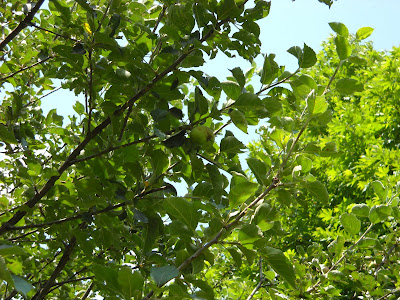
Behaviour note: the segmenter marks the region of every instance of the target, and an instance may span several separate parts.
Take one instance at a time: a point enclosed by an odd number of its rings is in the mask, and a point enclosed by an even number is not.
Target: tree
[[[289,200],[277,197],[278,205],[288,205],[280,211],[282,227],[290,232],[283,237],[274,240],[274,244],[291,256],[291,260],[299,275],[303,274],[303,286],[305,291],[313,293],[317,292],[330,298],[351,299],[358,297],[382,299],[397,299],[400,291],[395,287],[398,280],[398,245],[399,235],[397,231],[399,218],[398,197],[399,188],[398,135],[398,102],[395,95],[399,92],[397,68],[399,64],[399,49],[395,48],[389,53],[375,51],[370,43],[363,45],[356,41],[351,55],[344,62],[334,57],[338,43],[337,38],[331,38],[324,46],[323,50],[318,56],[318,63],[307,73],[319,83],[327,84],[332,75],[332,69],[342,64],[340,71],[336,75],[336,91],[332,90],[326,97],[329,107],[325,114],[327,118],[309,123],[309,129],[301,141],[295,162],[298,166],[295,175],[299,178],[315,177],[326,186],[330,198],[328,204],[313,201],[311,196],[318,197],[312,192],[308,195],[300,191],[296,194],[288,183],[287,188],[295,197],[288,196]],[[267,146],[264,139],[250,146],[253,155],[261,157],[266,154]],[[279,127],[280,118],[271,119],[271,123]],[[358,39],[367,29],[357,32]],[[346,90],[352,84],[353,91]],[[342,83],[349,84],[344,90]],[[267,130],[266,135],[273,134]]]
[[[363,61],[357,54],[363,49],[359,42],[370,35],[373,29],[361,28],[354,39],[342,23],[330,23],[335,33],[335,54],[331,44],[326,58],[310,71],[317,62],[316,53],[306,45],[288,49],[299,61],[299,69],[291,74],[276,63],[273,54],[265,55],[262,69],[258,71],[254,65],[247,73],[237,67],[231,70],[232,75],[222,82],[195,69],[220,51],[229,56],[239,55],[251,62],[260,54],[260,29],[256,21],[268,16],[270,2],[258,1],[251,7],[245,0],[161,2],[101,1],[96,2],[51,0],[46,8],[41,7],[44,1],[38,1],[35,5],[3,2],[3,23],[12,20],[5,28],[6,37],[0,44],[4,62],[0,68],[2,85],[8,89],[2,103],[0,136],[3,143],[1,217],[0,273],[4,298],[9,300],[17,294],[35,299],[50,297],[62,299],[86,298],[92,293],[110,299],[148,299],[152,297],[215,299],[242,296],[250,299],[256,294],[273,298],[285,295],[296,297],[334,296],[343,291],[353,291],[353,286],[341,286],[347,273],[336,271],[339,263],[335,258],[340,255],[348,236],[318,231],[318,219],[308,230],[310,237],[317,231],[317,242],[306,240],[308,256],[299,252],[303,260],[295,255],[293,235],[286,236],[287,219],[293,212],[297,223],[309,211],[317,211],[322,205],[340,206],[339,199],[329,200],[333,186],[324,187],[325,171],[318,156],[338,156],[341,162],[332,166],[339,169],[351,157],[341,156],[331,140],[328,124],[333,115],[336,93],[351,94],[363,91],[363,84],[352,77],[365,69],[348,67],[338,82],[334,81],[342,65]],[[48,91],[53,92],[57,82],[77,95],[84,95],[84,103],[76,102],[68,123],[54,109],[44,116],[39,104]],[[252,145],[247,162],[250,170],[244,170],[239,156],[247,147],[236,138],[232,127],[244,131],[266,119],[275,127],[263,132],[262,150]],[[396,209],[384,202],[385,188],[375,181],[374,186],[381,202],[367,211],[372,223],[384,222],[384,214],[395,217]],[[336,257],[320,250],[319,262],[332,260],[327,282],[311,258],[332,238],[336,238]],[[353,209],[351,214],[343,214],[339,221],[349,235],[356,236],[360,214]],[[184,180],[189,187],[188,194],[179,197],[176,188]],[[394,281],[386,274],[382,274],[388,285],[380,292],[389,293]],[[263,87],[255,92],[254,79],[259,79]],[[387,259],[394,250],[386,242]],[[396,134],[390,133],[386,142],[389,146]],[[206,136],[189,138],[192,131]],[[282,83],[290,83],[291,89],[282,87]],[[383,236],[385,227],[375,233]],[[365,214],[365,205],[358,208]],[[339,226],[336,219],[331,225]]]

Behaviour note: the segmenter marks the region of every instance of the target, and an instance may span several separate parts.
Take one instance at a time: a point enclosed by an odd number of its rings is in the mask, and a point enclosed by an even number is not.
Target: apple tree
[[[39,0],[35,2],[5,1],[1,2],[3,28],[1,77],[2,96],[0,134],[2,145],[1,178],[0,275],[2,282],[0,289],[4,299],[29,298],[85,299],[97,296],[107,299],[194,298],[203,299],[269,297],[313,297],[341,293],[324,285],[323,276],[305,262],[297,259],[283,242],[288,232],[286,221],[297,208],[292,203],[328,205],[332,202],[331,190],[325,187],[318,157],[335,156],[339,153],[333,141],[312,141],[329,134],[320,127],[328,125],[335,112],[331,100],[337,93],[350,94],[363,92],[363,85],[351,72],[339,73],[342,66],[363,59],[357,53],[361,41],[371,33],[371,28],[361,28],[353,38],[342,23],[330,23],[335,35],[333,49],[326,59],[321,58],[320,69],[311,69],[318,61],[315,52],[305,44],[288,49],[298,62],[298,69],[292,74],[276,63],[274,54],[264,54],[261,69],[253,62],[261,53],[259,20],[267,17],[272,3],[265,1],[212,0],[208,1],[95,1]],[[240,56],[253,64],[248,71],[232,65],[230,77],[222,79],[199,71],[198,67],[215,58],[219,52],[230,57]],[[74,113],[66,118],[54,109],[45,114],[41,107],[42,99],[66,88],[82,98],[73,105]],[[234,135],[237,130],[245,131],[267,121],[270,126],[260,132],[262,149],[247,146]],[[358,232],[352,223],[358,215],[349,213],[343,226],[354,235]],[[387,208],[374,208],[379,217]],[[377,183],[377,190],[382,196],[384,188]],[[323,247],[322,237],[314,248]],[[186,193],[180,192],[184,183],[188,188]],[[346,74],[336,82],[337,75]]]

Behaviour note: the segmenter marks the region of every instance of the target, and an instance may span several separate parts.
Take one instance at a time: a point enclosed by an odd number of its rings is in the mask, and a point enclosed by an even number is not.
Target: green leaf
[[[235,125],[238,128],[244,132],[247,133],[247,125],[248,127],[247,121],[245,115],[241,112],[237,110],[233,110],[230,112],[230,116],[232,121]]]
[[[151,163],[153,171],[152,177],[155,179],[158,176],[164,173],[167,169],[169,165],[169,161],[168,157],[162,150],[158,149],[155,149],[151,154]]]
[[[271,83],[278,76],[277,71],[279,70],[279,66],[277,64],[274,60],[275,56],[275,54],[271,54],[269,55],[265,55],[265,57],[262,71],[261,72],[261,82],[263,85],[267,85]]]
[[[120,292],[118,284],[118,274],[116,270],[110,267],[105,266],[96,264],[91,266],[91,268],[95,276],[96,281],[103,286],[105,283],[105,287],[114,292],[118,293]]]
[[[369,215],[370,210],[369,206],[363,203],[361,204],[357,204],[353,206],[351,212],[355,215],[361,217],[368,217]]]
[[[339,36],[336,36],[334,42],[335,40],[336,50],[338,55],[341,60],[345,60],[346,59],[351,55],[352,51],[351,47],[346,37],[344,37],[340,35],[338,35]]]
[[[172,279],[178,276],[179,276],[179,272],[177,268],[176,267],[171,265],[166,265],[168,266],[158,267],[154,267],[150,269],[150,275],[152,279],[156,282],[157,286],[161,286],[163,285]]]
[[[359,233],[361,229],[361,223],[354,214],[345,213],[340,216],[340,222],[346,231],[353,236]]]
[[[258,184],[250,182],[245,176],[239,173],[233,172],[233,176],[231,180],[230,192],[229,193],[230,207],[234,208],[240,205],[252,195],[254,194],[258,187]]]
[[[78,101],[76,101],[73,107],[73,108],[75,111],[76,112],[80,115],[84,113],[85,111],[84,105]]]
[[[367,65],[368,63],[368,61],[366,59],[359,57],[355,55],[351,55],[351,56],[347,58],[347,62],[352,63],[358,65]]]
[[[0,257],[0,280],[4,280],[5,281],[13,287],[14,287],[14,281],[10,273],[7,268],[6,264],[3,257],[1,255]]]
[[[369,214],[369,218],[371,222],[375,224],[386,220],[386,218],[390,216],[392,212],[392,208],[389,206],[383,205],[379,205],[377,206],[373,206],[370,211]]]
[[[10,132],[6,126],[0,123],[0,141],[11,144],[16,144],[18,143],[14,136],[14,134]]]
[[[218,167],[212,164],[207,164],[206,167],[209,177],[215,193],[216,198],[220,198],[223,193],[224,189],[224,182],[223,177],[220,173]]]
[[[316,52],[315,54],[314,50],[305,44],[304,44],[302,62],[298,65],[302,68],[309,68],[315,65],[317,61]]]
[[[243,244],[251,243],[257,240],[261,237],[261,233],[258,227],[254,224],[244,224],[240,229],[238,235],[238,240]]]
[[[181,221],[189,227],[193,231],[195,230],[199,219],[198,211],[193,207],[193,204],[182,198],[168,198],[163,201],[163,206],[169,215],[176,218]]]
[[[27,297],[27,295],[30,291],[34,289],[34,287],[27,281],[23,278],[20,277],[13,274],[10,276],[12,276],[14,283],[14,288],[25,297]]]
[[[227,248],[228,251],[232,257],[237,267],[240,268],[242,264],[242,258],[240,254],[233,247],[231,247]]]
[[[324,96],[318,96],[314,98],[316,99],[315,100],[312,115],[315,115],[322,114],[327,110],[328,106],[328,105],[327,101],[326,101]]]
[[[343,23],[337,22],[330,22],[329,25],[333,31],[342,36],[346,38],[348,37],[349,33],[349,32],[347,28]]]
[[[242,90],[239,84],[233,81],[225,81],[220,83],[223,90],[230,99],[236,100],[239,96],[241,94],[241,90]]]
[[[362,83],[355,79],[351,78],[345,78],[338,80],[336,84],[336,90],[340,93],[348,95],[350,95],[356,92],[362,92],[364,89],[364,87]]]
[[[195,113],[199,113],[199,116],[202,116],[208,112],[208,109],[209,103],[206,97],[205,98],[200,88],[196,87],[195,90],[195,109],[192,114],[193,114],[193,118],[194,120],[194,115]]]
[[[240,110],[243,111],[252,111],[264,108],[264,106],[262,102],[258,96],[252,93],[242,93],[235,102],[235,107]]]
[[[223,20],[228,17],[233,18],[237,17],[240,13],[240,9],[238,7],[235,2],[235,0],[223,0],[219,2],[217,9],[218,18],[221,20]]]
[[[227,131],[226,136],[221,140],[220,149],[221,151],[226,153],[228,154],[232,154],[243,153],[242,149],[246,149],[246,146],[236,138],[233,136],[231,132]]]
[[[356,38],[359,40],[363,40],[367,38],[371,35],[374,30],[373,28],[369,27],[363,27],[359,29],[356,34]]]
[[[327,190],[324,184],[323,184],[319,181],[310,181],[312,182],[303,183],[303,186],[308,190],[315,200],[322,203],[323,204],[327,204],[329,200],[329,195]]]
[[[257,226],[261,228],[262,231],[267,231],[272,228],[273,228],[274,224],[273,220],[274,221],[276,220],[280,217],[276,208],[267,203],[263,203],[257,207],[252,218],[251,222],[256,224]]]
[[[16,255],[27,255],[27,252],[23,249],[20,247],[14,245],[10,245],[4,244],[2,245],[0,245],[0,254],[1,256]]]
[[[243,71],[239,67],[233,68],[235,69],[230,70],[232,74],[236,80],[239,84],[241,88],[243,88],[246,82],[246,80]]]
[[[259,251],[263,256],[267,262],[272,268],[278,274],[294,288],[296,288],[295,278],[295,270],[281,250],[266,246],[265,248],[259,249]]]
[[[379,198],[382,202],[386,202],[388,192],[380,181],[373,181],[371,184],[373,188],[375,193]]]
[[[267,165],[262,161],[258,159],[253,157],[249,157],[247,160],[247,163],[250,169],[256,178],[259,184],[266,186],[268,185],[267,179],[268,180],[267,174],[268,170],[268,169]]]
[[[144,279],[140,272],[137,271],[132,273],[132,269],[131,268],[127,266],[123,266],[118,272],[118,282],[120,289],[122,293],[125,297],[127,299],[131,299],[136,296],[136,297],[141,295],[141,291],[144,283]]]

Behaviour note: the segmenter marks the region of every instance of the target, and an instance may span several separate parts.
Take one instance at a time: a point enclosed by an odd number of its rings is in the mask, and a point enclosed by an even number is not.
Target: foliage
[[[260,53],[260,29],[256,21],[268,16],[271,2],[257,1],[251,5],[244,0],[136,2],[120,0],[91,2],[51,0],[48,7],[17,2],[2,2],[2,22],[12,20],[4,29],[6,37],[0,44],[3,54],[0,70],[4,97],[1,107],[0,137],[3,144],[1,187],[0,267],[1,289],[5,299],[16,297],[71,299],[97,295],[109,299],[141,299],[158,298],[181,299],[271,298],[381,296],[396,294],[398,263],[390,258],[397,250],[396,226],[399,214],[397,192],[398,109],[394,70],[398,69],[398,50],[387,56],[361,43],[373,30],[368,27],[361,28],[354,38],[341,23],[330,23],[336,35],[319,56],[307,45],[288,49],[298,61],[299,69],[292,74],[276,63],[274,54],[265,55],[262,69],[257,69],[253,61]],[[55,109],[43,115],[41,100],[58,85],[84,97],[84,103],[77,101],[74,106],[75,114],[66,121]],[[237,54],[253,64],[246,73],[238,67],[231,68],[232,75],[223,81],[198,71],[197,67],[214,58],[219,51],[232,58]],[[266,120],[271,126],[260,130],[261,140],[247,147],[235,136],[237,129],[244,132]],[[207,129],[207,148],[190,140],[190,132],[201,126]],[[185,195],[178,194],[183,182],[190,188]],[[239,155],[245,152],[248,171]],[[396,107],[394,117],[388,115]],[[333,1],[321,1],[330,6]]]

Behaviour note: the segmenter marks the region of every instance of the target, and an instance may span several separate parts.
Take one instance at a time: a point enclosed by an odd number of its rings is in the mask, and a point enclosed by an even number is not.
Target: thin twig
[[[50,289],[49,293],[59,288],[63,285],[69,283],[80,281],[93,279],[95,277],[93,276],[88,276],[79,278],[73,279],[71,279],[55,283],[54,284],[52,288]]]
[[[375,280],[377,279],[378,273],[378,272],[386,262],[388,259],[392,251],[397,247],[398,243],[396,242],[388,251],[383,258],[381,262],[378,266],[375,271]]]
[[[165,14],[167,7],[168,6],[164,5],[160,14],[159,15],[155,25],[152,31],[152,33],[155,33],[158,27],[158,26],[160,23]]]
[[[7,79],[15,76],[15,75],[24,71],[32,68],[36,66],[44,63],[48,60],[52,58],[54,58],[54,56],[50,56],[33,64],[29,66],[24,67],[2,78],[0,78],[0,82],[1,82]]]
[[[291,74],[287,77],[281,80],[271,84],[261,89],[260,90],[260,91],[255,94],[258,95],[265,91],[265,90],[270,89],[276,86],[285,82],[300,71],[300,68],[298,68],[295,72]]]
[[[131,105],[128,109],[126,116],[125,116],[123,124],[118,138],[118,141],[121,141],[128,122],[128,120],[133,109],[133,105]]]
[[[91,283],[85,292],[86,293],[82,296],[81,300],[83,300],[87,299],[87,298],[90,294],[90,293],[94,286],[94,282],[91,282]]]
[[[249,296],[248,296],[247,300],[251,300],[257,292],[262,286],[262,285],[265,280],[263,275],[262,264],[262,258],[260,255],[259,262],[259,281],[257,285],[253,290]]]
[[[52,34],[58,37],[61,37],[66,39],[71,40],[75,42],[79,42],[80,41],[76,39],[71,37],[60,34],[57,33],[51,30],[43,28],[39,26],[32,22],[31,22],[27,25],[29,25],[38,29]]]
[[[92,55],[92,49],[89,49],[88,59],[89,61],[89,72],[88,87],[89,91],[88,108],[88,124],[87,128],[88,128],[87,134],[89,134],[91,132],[91,128],[92,112],[94,106],[93,99],[93,91],[92,87],[93,81],[93,74]]]
[[[35,229],[35,230],[25,233],[19,236],[8,239],[8,241],[15,241],[21,238],[25,237],[38,231],[38,229]]]
[[[98,26],[95,32],[99,32],[107,14],[108,14],[108,12],[112,4],[113,0],[109,0],[107,5],[106,10],[104,13],[100,22],[98,25]]]

